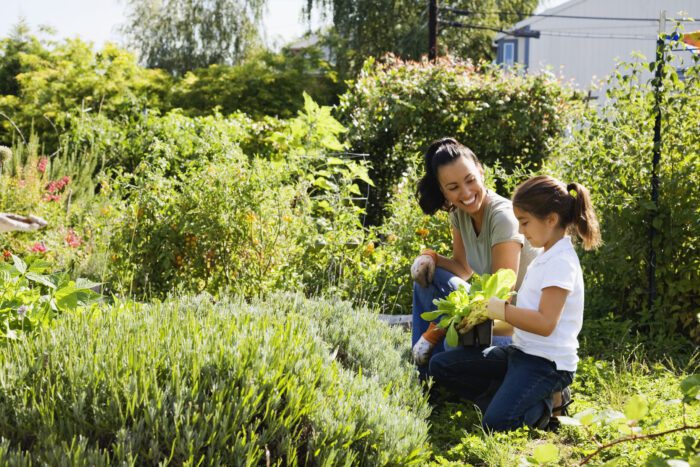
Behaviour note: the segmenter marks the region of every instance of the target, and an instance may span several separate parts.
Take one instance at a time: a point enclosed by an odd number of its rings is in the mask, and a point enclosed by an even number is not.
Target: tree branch
[[[636,435],[618,439],[606,444],[599,446],[597,450],[585,458],[579,465],[585,465],[594,457],[602,451],[615,445],[625,442],[646,439],[650,439],[666,435],[672,433],[687,430],[695,430],[700,429],[700,425],[688,426],[684,424],[684,426],[657,433],[642,435]]]

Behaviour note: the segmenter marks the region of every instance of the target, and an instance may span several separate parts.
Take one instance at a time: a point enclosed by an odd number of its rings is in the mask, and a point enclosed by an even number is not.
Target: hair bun
[[[566,186],[566,188],[570,196],[574,197],[572,198],[577,198],[578,194],[578,187],[576,183],[571,183]]]

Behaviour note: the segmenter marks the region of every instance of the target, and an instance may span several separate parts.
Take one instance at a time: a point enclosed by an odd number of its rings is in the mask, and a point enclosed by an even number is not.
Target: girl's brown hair
[[[591,202],[588,190],[583,186],[577,183],[566,184],[549,176],[544,175],[534,177],[524,182],[516,188],[512,201],[514,207],[529,213],[542,220],[552,213],[556,213],[559,217],[559,225],[582,238],[584,249],[590,250],[599,246],[601,242],[599,224]]]

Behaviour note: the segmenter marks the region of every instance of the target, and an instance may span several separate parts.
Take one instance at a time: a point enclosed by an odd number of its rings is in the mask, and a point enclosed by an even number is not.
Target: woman
[[[527,266],[537,253],[518,232],[518,222],[514,216],[511,201],[485,188],[483,167],[472,151],[452,138],[444,138],[432,143],[425,154],[425,173],[418,185],[419,204],[424,213],[431,215],[441,209],[449,209],[453,239],[452,258],[438,255],[431,250],[426,250],[417,257],[410,270],[415,282],[413,292],[413,356],[422,376],[427,376],[427,364],[432,356],[444,350],[444,330],[437,328],[436,324],[427,322],[419,316],[424,312],[434,310],[433,300],[444,297],[461,285],[466,285],[472,274],[492,273],[502,268],[509,268],[518,274],[516,290],[521,281]],[[496,322],[493,333],[504,337],[494,339],[499,344],[506,344],[510,342],[511,327],[505,323]]]

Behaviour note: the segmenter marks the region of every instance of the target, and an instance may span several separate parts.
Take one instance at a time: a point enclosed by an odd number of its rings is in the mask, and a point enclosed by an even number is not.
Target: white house
[[[528,73],[539,73],[548,68],[570,80],[580,89],[589,89],[591,84],[604,78],[614,70],[617,61],[635,61],[634,52],[642,53],[649,61],[654,59],[659,28],[660,12],[666,11],[665,32],[672,33],[676,26],[675,18],[700,18],[700,0],[570,0],[558,6],[527,18],[517,23],[511,30],[539,32],[539,38],[498,34],[495,39],[497,50],[497,62],[509,66],[515,63],[521,63]],[[694,22],[687,21],[683,23],[686,32],[700,29],[700,21]],[[691,52],[674,52],[688,63]],[[593,96],[600,92],[593,91]]]

